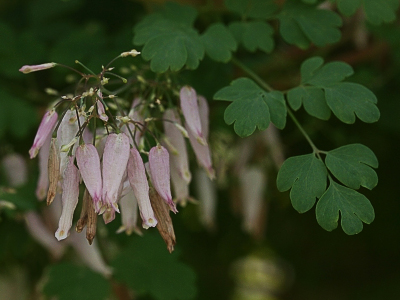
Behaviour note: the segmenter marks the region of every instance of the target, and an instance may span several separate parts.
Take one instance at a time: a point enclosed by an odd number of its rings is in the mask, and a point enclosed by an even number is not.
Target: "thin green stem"
[[[272,88],[266,83],[254,72],[249,68],[241,62],[235,58],[232,58],[232,62],[246,73],[253,79],[265,90],[269,92],[274,91],[274,89]],[[287,112],[289,116],[295,124],[307,141],[319,159],[322,160],[321,156],[320,158],[320,153],[326,153],[326,152],[319,150],[315,145],[309,136],[295,116],[289,107],[287,107]]]
[[[232,58],[232,63],[233,63],[241,69],[251,77],[265,90],[270,92],[274,90],[272,87],[271,87],[266,83],[253,71],[241,62],[235,58]]]
[[[317,156],[320,152],[320,151],[315,145],[300,123],[294,115],[290,108],[288,107],[287,106],[287,111],[289,116],[295,124],[306,139],[307,141],[310,145],[313,150],[314,153],[317,153]]]

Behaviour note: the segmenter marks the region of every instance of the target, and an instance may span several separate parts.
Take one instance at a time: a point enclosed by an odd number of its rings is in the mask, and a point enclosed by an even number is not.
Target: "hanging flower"
[[[47,112],[46,113],[43,117],[35,137],[34,142],[30,150],[29,151],[30,157],[31,159],[35,157],[38,153],[40,148],[42,147],[46,140],[53,130],[55,125],[57,121],[58,116],[57,112],[54,109]]]
[[[154,187],[158,193],[162,198],[168,204],[170,208],[174,213],[178,212],[176,208],[175,204],[172,200],[171,192],[170,187],[170,177],[169,154],[168,152],[163,146],[159,145],[150,149],[149,156],[149,167],[151,179]]]
[[[117,201],[119,189],[126,169],[129,157],[129,138],[123,133],[118,134],[110,134],[107,138],[104,150],[103,157],[102,176],[103,174],[103,198],[104,204],[110,208],[111,206],[115,211],[119,212]]]
[[[100,169],[100,159],[96,149],[93,144],[83,144],[78,147],[76,153],[77,165],[78,165],[82,178],[89,193],[93,200],[96,212],[99,212],[103,204],[102,199],[102,179]]]
[[[130,151],[130,155],[128,163],[128,173],[129,181],[133,191],[138,204],[140,210],[140,214],[143,221],[142,227],[146,229],[150,227],[154,227],[157,225],[157,221],[154,215],[152,207],[150,202],[149,195],[149,187],[148,182],[146,176],[144,164],[139,152],[133,147]]]

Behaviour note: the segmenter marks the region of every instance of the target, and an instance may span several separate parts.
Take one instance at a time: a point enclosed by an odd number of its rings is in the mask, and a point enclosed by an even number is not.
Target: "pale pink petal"
[[[199,165],[205,169],[210,179],[214,179],[215,177],[215,172],[212,166],[212,163],[210,149],[208,145],[205,146],[199,143],[196,139],[194,135],[188,127],[186,125],[187,131],[188,129],[189,140],[193,150],[194,150],[197,161]]]
[[[183,86],[180,91],[180,101],[182,112],[184,116],[186,123],[193,133],[195,138],[200,143],[206,145],[207,143],[204,136],[200,119],[199,109],[197,100],[197,96],[196,92],[193,88],[188,86]]]
[[[189,163],[186,145],[186,143],[181,131],[176,127],[174,123],[181,125],[181,122],[178,114],[176,110],[172,109],[167,109],[164,114],[164,121],[163,123],[164,127],[164,131],[169,141],[177,153],[171,151],[170,160],[172,166],[173,164],[176,168],[180,177],[188,183],[190,183],[191,179],[191,174],[189,170]]]
[[[104,150],[102,171],[103,177],[103,202],[109,207],[113,207],[118,213],[119,211],[117,202],[118,198],[118,194],[121,182],[128,163],[130,146],[129,145],[129,138],[123,133],[118,134],[110,134],[107,138]]]
[[[100,168],[100,159],[96,149],[92,144],[83,144],[78,147],[76,153],[77,165],[78,165],[80,173],[87,189],[93,200],[96,212],[99,212],[100,208],[102,205],[102,180]]]
[[[62,240],[68,237],[70,228],[71,228],[74,211],[78,202],[79,192],[79,171],[74,164],[74,157],[70,157],[69,161],[64,173],[63,189],[62,198],[62,205],[63,205],[61,217],[60,217],[58,230],[56,231],[55,236],[58,240]]]
[[[65,114],[58,128],[57,133],[57,143],[60,150],[62,146],[69,144],[75,137],[79,129],[75,110],[68,109]],[[62,175],[68,162],[68,153],[60,151],[59,156],[60,154],[60,171]],[[76,149],[77,144],[76,142],[73,149]],[[73,154],[75,153],[73,150]]]
[[[137,227],[138,213],[138,204],[136,198],[132,189],[130,189],[129,192],[120,199],[120,208],[121,212],[122,226],[118,229],[117,233],[121,233],[121,232],[125,231],[127,235],[131,235],[132,232],[136,232],[137,234],[141,235],[140,229]]]
[[[152,181],[154,187],[158,193],[166,202],[174,213],[178,212],[176,208],[175,204],[172,200],[171,192],[170,187],[170,177],[169,154],[168,152],[163,146],[159,145],[150,149],[149,156],[149,164],[150,174]]]
[[[133,147],[130,151],[130,155],[128,163],[128,175],[129,181],[140,209],[140,214],[143,221],[142,226],[146,229],[150,227],[155,227],[157,223],[150,201],[149,196],[149,185],[147,180],[145,168],[141,157],[139,152]]]
[[[30,150],[29,151],[30,157],[31,159],[35,157],[38,153],[39,149],[42,147],[46,140],[53,130],[55,125],[57,121],[58,115],[56,111],[54,110],[50,110],[44,115],[40,124],[34,140],[34,142]]]
[[[189,193],[189,187],[188,182],[183,179],[180,175],[179,172],[175,166],[171,163],[170,173],[171,175],[171,180],[173,188],[174,195],[174,199],[176,203],[180,203],[183,206],[185,206],[187,201],[190,198]],[[172,156],[171,154],[170,159],[170,161]]]

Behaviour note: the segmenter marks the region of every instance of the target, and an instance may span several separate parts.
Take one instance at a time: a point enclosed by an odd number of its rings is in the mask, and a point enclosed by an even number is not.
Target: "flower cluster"
[[[169,250],[172,251],[175,241],[169,210],[177,214],[176,202],[184,203],[191,199],[188,188],[192,178],[190,170],[185,137],[189,140],[199,165],[204,168],[210,178],[215,178],[208,141],[208,105],[206,99],[197,95],[193,88],[186,86],[180,88],[179,102],[175,105],[168,94],[168,103],[163,102],[162,95],[149,95],[143,92],[136,95],[129,107],[128,102],[103,87],[110,82],[106,76],[113,68],[103,68],[102,73],[95,75],[92,71],[89,75],[78,72],[87,83],[76,88],[77,94],[64,96],[44,114],[29,154],[32,159],[38,155],[40,174],[36,194],[39,199],[47,198],[47,205],[51,204],[57,194],[61,194],[62,212],[55,236],[59,241],[67,238],[71,229],[74,212],[80,196],[80,186],[84,185],[82,211],[75,230],[81,232],[86,225],[86,237],[91,244],[96,234],[97,215],[102,215],[106,224],[115,219],[115,213],[122,213],[122,224],[119,232],[140,232],[136,225],[139,210],[143,228],[157,227],[167,244]],[[26,73],[51,68],[60,64],[51,63],[35,66],[23,66],[20,71]],[[138,51],[123,52],[119,57],[134,56],[138,55]],[[143,85],[144,79],[137,75],[137,83]],[[87,86],[88,79],[95,79],[96,83]],[[173,187],[173,198],[170,185],[171,180]],[[132,86],[132,94],[136,91]]]

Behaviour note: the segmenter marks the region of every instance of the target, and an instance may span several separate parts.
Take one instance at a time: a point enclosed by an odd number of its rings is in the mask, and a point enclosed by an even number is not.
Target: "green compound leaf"
[[[164,72],[168,70],[177,71],[186,65],[190,69],[197,69],[199,62],[204,56],[204,46],[197,31],[193,27],[193,23],[196,16],[196,12],[193,8],[179,5],[175,3],[167,3],[165,10],[148,16],[134,28],[135,37],[133,41],[135,45],[144,45],[142,52],[142,58],[148,61],[151,60],[150,66],[153,72]]]
[[[341,83],[325,88],[325,95],[328,106],[329,106],[334,114],[344,123],[351,124],[355,122],[355,115],[362,121],[368,123],[372,123],[378,121],[380,114],[379,110],[376,105],[377,99],[375,95],[370,90],[359,84],[344,82],[346,83]]]
[[[307,113],[313,116],[323,120],[328,120],[331,115],[331,111],[325,100],[325,95],[323,90],[319,88],[307,87],[297,87],[288,91],[288,100],[289,104],[294,110],[298,110],[302,103]]]
[[[112,264],[114,269],[115,279],[125,284],[137,293],[141,295],[146,294],[151,295],[153,300],[187,300],[195,298],[197,291],[195,283],[196,276],[193,270],[187,265],[178,260],[178,255],[175,251],[171,254],[165,249],[165,245],[160,237],[148,232],[145,236],[132,238],[132,242],[126,249],[118,255]]]
[[[63,263],[51,266],[47,276],[47,280],[43,288],[43,293],[50,298],[53,297],[59,300],[98,300],[109,299],[111,287],[108,281],[101,275],[85,267],[77,266],[70,263]]]
[[[376,122],[380,116],[380,112],[376,105],[377,100],[374,94],[362,85],[354,83],[342,82],[345,78],[353,74],[353,69],[348,64],[341,62],[330,62],[324,65],[324,60],[320,57],[313,57],[303,62],[301,66],[301,86],[291,89],[288,93],[288,101],[291,107],[295,110],[299,109],[302,103],[307,112],[311,115],[324,120],[329,119],[331,110],[338,119],[345,123],[350,124],[354,123],[357,117],[361,120],[368,123]]]
[[[321,227],[328,231],[331,231],[337,228],[339,217],[339,211],[341,216],[341,225],[344,232],[349,235],[357,234],[362,231],[363,227],[362,222],[369,224],[373,221],[375,217],[374,210],[369,200],[363,195],[352,189],[340,185],[332,181],[331,181],[329,187],[319,200],[316,206],[316,218]]]
[[[399,6],[399,0],[336,0],[339,11],[343,14],[347,16],[353,15],[361,5],[364,10],[366,17],[369,22],[373,24],[378,25],[384,22],[393,22],[396,18],[396,11]]]
[[[288,190],[291,188],[290,196],[293,207],[300,213],[304,213],[312,208],[318,198],[325,192],[327,183],[327,171],[323,162],[316,158],[314,154],[306,154],[308,155],[297,156],[288,158],[284,163],[278,173],[277,180],[277,186],[279,191],[283,192]]]
[[[270,53],[273,49],[274,45],[274,41],[272,37],[274,31],[272,27],[267,23],[262,21],[251,21],[247,22],[232,22],[229,26],[230,31],[232,32],[235,38],[238,42],[243,44],[246,49],[252,52],[256,51],[258,48],[267,53]]]
[[[319,87],[323,87],[334,84],[338,82],[343,81],[347,77],[351,76],[354,72],[351,66],[343,62],[331,62],[323,65],[324,60],[320,57],[314,57],[307,60],[302,64],[301,69],[302,84],[308,84]]]
[[[281,12],[278,17],[280,21],[280,31],[282,36],[287,43],[293,44],[301,48],[307,48],[311,42],[320,47],[339,41],[341,34],[339,28],[342,24],[342,20],[339,15],[331,11],[318,9],[314,6],[307,5],[300,2],[286,1],[286,2]]]
[[[214,100],[234,101],[226,108],[224,116],[225,122],[229,125],[235,122],[234,129],[239,136],[244,137],[251,135],[257,129],[264,130],[269,126],[270,120],[280,129],[284,129],[286,122],[286,108],[283,94],[277,91],[271,92],[267,92],[260,88],[253,80],[246,78],[241,78],[232,81],[230,86],[222,88],[214,96]]]
[[[357,189],[361,186],[371,189],[377,185],[378,179],[376,172],[372,168],[378,168],[378,161],[374,153],[367,147],[361,144],[351,144],[333,150],[328,152],[325,161],[327,167],[337,179],[350,188]]]
[[[225,6],[230,10],[239,14],[244,18],[265,19],[269,19],[274,16],[278,8],[274,0],[225,0]]]
[[[213,60],[226,63],[230,60],[232,56],[231,52],[236,51],[237,45],[236,41],[230,31],[221,23],[215,23],[207,28],[206,32],[200,37],[202,41],[206,52]]]

